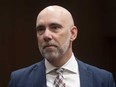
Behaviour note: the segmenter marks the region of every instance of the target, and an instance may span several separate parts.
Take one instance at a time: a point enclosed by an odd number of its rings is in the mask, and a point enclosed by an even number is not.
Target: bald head
[[[64,8],[63,7],[54,5],[55,6],[49,6],[44,9],[38,14],[36,24],[37,35],[38,43],[39,48],[42,55],[54,65],[56,66],[60,66],[64,64],[70,57],[71,59],[72,51],[72,42],[76,39],[77,33],[77,29],[75,25],[74,27],[74,24],[72,16],[70,12]]]
[[[55,19],[62,19],[63,22],[68,26],[74,26],[74,23],[73,18],[70,12],[66,9],[60,6],[54,5],[53,6],[49,6],[45,8],[39,13],[37,17],[36,26],[38,26],[38,24],[41,18],[48,16],[48,15],[52,17],[50,18],[55,17],[57,18]],[[49,17],[48,19],[50,20]]]

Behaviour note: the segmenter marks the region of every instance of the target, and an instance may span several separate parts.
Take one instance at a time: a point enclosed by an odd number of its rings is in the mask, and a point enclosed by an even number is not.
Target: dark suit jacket
[[[46,85],[46,81],[45,66],[45,62],[44,60],[40,62],[30,66],[26,68],[21,69],[13,72],[11,75],[11,79],[9,83],[9,87],[47,87]],[[81,87],[115,87],[115,84],[111,73],[101,69],[99,69],[95,67],[84,63],[78,60],[77,59],[79,67],[80,79],[80,83]]]

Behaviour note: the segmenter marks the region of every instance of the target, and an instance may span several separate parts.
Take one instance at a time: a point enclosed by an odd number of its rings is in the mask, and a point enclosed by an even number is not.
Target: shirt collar
[[[61,67],[63,68],[74,73],[78,73],[78,66],[77,62],[73,53],[72,54],[72,55],[70,59],[69,59],[67,63],[66,63]]]
[[[58,67],[53,66],[46,58],[45,61],[46,73],[48,73],[57,68]]]
[[[72,55],[70,59],[67,61],[69,62],[67,62],[62,66],[60,67],[63,68],[66,70],[70,71],[74,73],[78,73],[78,66],[77,62],[73,53],[72,54]],[[53,66],[46,58],[45,61],[46,73],[48,73],[57,68],[58,67]]]

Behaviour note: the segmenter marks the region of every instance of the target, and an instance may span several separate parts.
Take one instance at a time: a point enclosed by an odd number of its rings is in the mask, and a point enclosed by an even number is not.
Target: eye
[[[44,33],[45,29],[45,27],[43,26],[39,26],[35,29],[38,31],[36,32],[40,34]]]
[[[50,27],[52,28],[50,29],[56,29],[61,28],[59,26],[55,25],[54,25]]]
[[[50,29],[57,30],[62,28],[63,27],[59,24],[54,23],[50,25]]]

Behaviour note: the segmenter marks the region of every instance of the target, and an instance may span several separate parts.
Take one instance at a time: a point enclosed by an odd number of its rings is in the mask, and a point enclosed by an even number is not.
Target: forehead
[[[37,22],[36,25],[42,24],[55,23],[60,23],[58,24],[63,23],[67,22],[63,19],[66,19],[63,17],[65,17],[63,13],[63,11],[57,12],[59,11],[55,12],[53,10],[45,11],[45,10],[39,14],[37,18]]]

